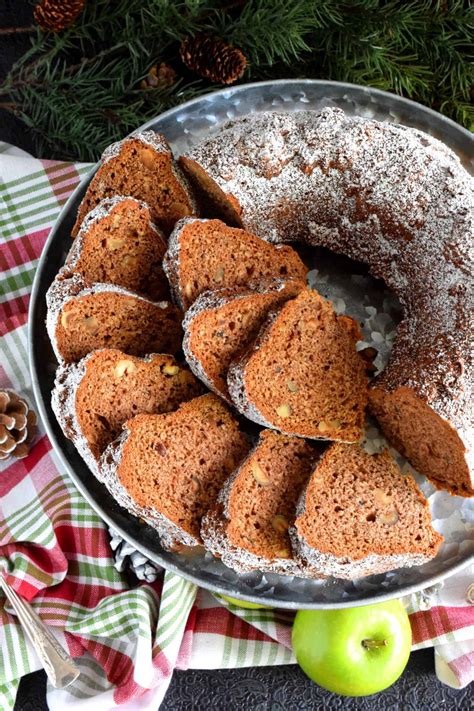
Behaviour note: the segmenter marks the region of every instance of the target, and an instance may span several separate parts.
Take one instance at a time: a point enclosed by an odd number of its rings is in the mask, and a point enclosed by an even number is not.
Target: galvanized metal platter
[[[36,271],[29,313],[29,354],[33,387],[39,411],[47,433],[62,465],[85,498],[107,524],[111,525],[129,542],[154,562],[212,591],[271,606],[294,609],[305,608],[330,608],[360,605],[401,596],[435,584],[474,561],[474,500],[466,500],[443,493],[435,494],[426,486],[436,527],[444,533],[445,541],[437,557],[423,566],[399,570],[357,581],[326,580],[312,581],[256,572],[239,576],[208,554],[186,555],[166,552],[161,547],[156,532],[120,508],[102,485],[92,475],[72,444],[62,434],[49,404],[57,365],[45,329],[46,291],[63,263],[71,242],[70,233],[79,203],[94,171],[77,188],[64,207],[47,241]],[[474,173],[474,139],[470,133],[439,114],[410,101],[378,90],[341,83],[309,80],[284,80],[237,86],[203,96],[162,114],[141,127],[153,129],[164,134],[178,155],[229,119],[264,110],[291,111],[318,110],[326,106],[338,106],[348,114],[395,122],[421,129],[441,140],[457,153],[467,170]]]

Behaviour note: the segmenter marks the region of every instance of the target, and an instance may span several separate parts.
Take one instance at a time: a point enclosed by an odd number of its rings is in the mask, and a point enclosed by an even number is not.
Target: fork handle
[[[0,572],[0,585],[16,613],[21,624],[36,652],[52,685],[59,689],[65,688],[74,682],[80,674],[79,670],[68,653],[63,648],[29,603],[19,596],[3,577]]]

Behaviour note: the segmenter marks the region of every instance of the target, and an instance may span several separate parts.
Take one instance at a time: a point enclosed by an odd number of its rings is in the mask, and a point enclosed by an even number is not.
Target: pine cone
[[[165,63],[160,63],[158,66],[154,65],[150,68],[146,77],[140,83],[140,88],[146,91],[162,88],[167,88],[176,83],[177,78],[177,74],[174,69]]]
[[[195,35],[197,36],[184,38],[181,44],[180,53],[183,63],[190,69],[204,78],[216,83],[231,84],[238,80],[244,72],[247,62],[243,53],[238,49],[227,44],[221,39],[204,35]]]
[[[0,390],[0,460],[5,460],[13,456],[19,459],[27,456],[29,452],[31,442],[34,436],[36,429],[37,418],[35,412],[29,409],[28,403],[11,390]]]
[[[37,25],[45,32],[59,32],[73,25],[84,9],[85,0],[42,0],[35,6],[34,13],[34,19]]]
[[[126,570],[132,571],[139,580],[143,580],[150,583],[156,580],[162,569],[157,566],[145,557],[130,544],[123,539],[113,528],[109,528],[110,539],[110,545],[114,554],[115,561],[114,566],[120,573]]]

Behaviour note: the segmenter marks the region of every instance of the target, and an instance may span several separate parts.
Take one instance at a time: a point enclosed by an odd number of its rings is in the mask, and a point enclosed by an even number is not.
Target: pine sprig
[[[289,2],[285,0],[251,0],[246,3],[238,17],[230,24],[228,13],[222,12],[220,16],[219,32],[228,38],[230,42],[236,46],[245,48],[245,52],[252,63],[273,65],[277,59],[288,64],[311,50],[307,40],[312,30],[321,26],[316,13],[314,0],[304,0],[300,2]],[[268,29],[262,33],[262,28]]]
[[[249,65],[241,81],[267,78],[302,77],[333,79],[376,86],[418,100],[454,118],[468,128],[474,129],[472,98],[474,82],[472,39],[474,28],[474,7],[465,0],[409,0],[354,0],[348,3],[337,0],[176,0],[151,0],[147,4],[137,0],[96,0],[89,2],[76,24],[59,34],[32,33],[30,50],[16,63],[0,88],[0,106],[17,114],[32,131],[39,155],[94,161],[106,145],[167,108],[217,87],[192,75],[179,61],[179,47],[183,38],[202,33],[217,37],[242,50]],[[180,77],[172,87],[144,91],[139,87],[152,65],[165,62],[171,65]]]

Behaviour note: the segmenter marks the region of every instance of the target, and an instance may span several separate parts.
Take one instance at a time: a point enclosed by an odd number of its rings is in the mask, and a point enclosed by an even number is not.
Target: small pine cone
[[[11,390],[0,390],[0,460],[5,460],[13,456],[19,459],[27,456],[29,452],[31,442],[34,436],[36,429],[37,418],[35,412],[29,408],[28,403]]]
[[[177,74],[174,69],[165,63],[160,63],[159,66],[155,65],[150,68],[146,77],[140,83],[140,88],[146,91],[150,91],[150,90],[170,87],[177,82]]]
[[[196,36],[183,38],[180,49],[180,55],[183,62],[187,67],[204,78],[216,83],[231,84],[238,80],[244,73],[247,62],[243,53],[238,49],[227,44],[221,39],[204,35],[196,35]]]
[[[45,32],[53,32],[57,33],[73,25],[84,9],[85,0],[42,0],[35,6],[34,13],[34,19],[37,25]]]

